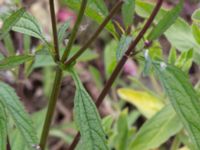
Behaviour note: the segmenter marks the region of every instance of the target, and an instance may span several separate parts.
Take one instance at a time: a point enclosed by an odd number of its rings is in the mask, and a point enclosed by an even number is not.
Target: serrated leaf
[[[160,110],[164,107],[164,106],[163,102],[154,96],[144,91],[138,91],[130,89],[124,88],[122,88],[118,90],[118,93],[120,97],[128,102],[129,102],[137,107],[138,109],[145,117],[150,118]]]
[[[70,26],[70,22],[72,21],[68,20],[59,28],[58,33],[58,40],[59,44],[61,44],[63,40],[66,33],[66,31]]]
[[[132,40],[132,37],[123,35],[122,36],[120,39],[120,41],[118,45],[116,54],[118,62],[120,59],[121,59],[125,52],[128,48]]]
[[[7,122],[6,115],[4,107],[0,101],[0,149],[2,150],[6,150],[7,140]]]
[[[35,129],[34,129],[32,121],[31,122],[30,117],[25,111],[25,110],[21,104],[20,101],[13,88],[12,88],[8,85],[2,82],[0,82],[0,100],[3,105],[7,110],[10,115],[14,121],[15,124],[18,129],[26,142],[26,144],[29,148],[34,150],[34,145],[38,145],[38,138],[37,140]]]
[[[81,137],[81,149],[93,150],[95,149],[104,150],[108,150],[108,148],[106,144],[105,134],[103,129],[101,123],[100,117],[98,113],[95,105],[92,99],[87,92],[83,86],[77,74],[73,71],[72,72],[72,76],[75,82],[76,86],[76,91],[74,103],[75,121],[80,131]]]
[[[126,28],[131,25],[133,24],[133,18],[135,10],[135,0],[123,0],[125,1],[122,7],[122,15],[124,23],[126,27]]]
[[[181,0],[177,6],[170,11],[166,13],[163,17],[158,23],[154,29],[153,29],[148,38],[150,40],[154,40],[161,36],[175,21],[178,17],[183,7],[183,0]]]
[[[0,70],[10,69],[26,62],[33,59],[34,57],[30,55],[20,55],[18,56],[12,56],[5,58],[4,59],[0,61]]]
[[[192,141],[195,146],[195,150],[199,150],[200,148],[200,127],[199,129],[200,123],[200,108],[199,110],[200,103],[197,94],[193,88],[191,83],[190,83],[188,78],[185,73],[176,67],[162,63],[158,62],[159,63],[155,62],[154,65],[155,69],[160,80],[164,88],[166,93],[170,100],[177,114],[181,120],[190,137]]]
[[[154,116],[149,120],[145,122],[145,123],[140,129],[132,143],[130,145],[130,149],[139,150],[147,150],[156,148],[163,144],[166,141],[172,136],[179,132],[182,128],[182,125],[179,119],[176,115],[175,111],[173,110],[172,106],[166,106]]]
[[[2,33],[0,35],[0,39],[2,39],[11,29],[14,25],[18,22],[25,12],[25,10],[26,9],[22,8],[16,11],[6,18],[3,24],[3,26],[1,30],[2,30]]]
[[[20,19],[12,28],[13,31],[14,29],[14,31],[29,35],[42,40],[45,41],[45,39],[42,33],[41,27],[39,26],[38,22],[33,16],[28,13],[24,13],[22,17]]]

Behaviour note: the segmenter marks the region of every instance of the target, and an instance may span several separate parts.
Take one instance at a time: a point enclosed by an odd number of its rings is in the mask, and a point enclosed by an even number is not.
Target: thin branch
[[[83,54],[91,44],[91,43],[95,41],[101,32],[105,27],[110,20],[114,15],[121,7],[123,3],[123,1],[121,0],[119,0],[112,9],[109,14],[104,20],[101,24],[96,31],[83,46],[84,47],[81,47],[79,51],[67,61],[66,60],[65,65],[68,65],[72,63],[73,62]]]
[[[55,57],[54,55],[55,58],[54,58],[57,63],[60,59],[59,48],[58,38],[57,31],[57,26],[55,13],[54,0],[49,0],[50,10],[51,16],[52,26],[53,34],[54,48],[54,53]]]
[[[151,25],[155,17],[159,11],[161,7],[164,0],[158,0],[156,5],[151,15],[147,21],[145,25],[134,41],[133,41],[116,67],[111,76],[107,82],[104,88],[98,98],[96,102],[96,106],[99,107],[102,103],[104,99],[111,87],[114,82],[122,69],[128,58],[128,57],[132,55],[132,53],[135,49],[135,48],[139,42],[143,37],[146,32]],[[74,150],[80,138],[80,133],[78,133],[74,139],[68,150]]]
[[[79,28],[81,23],[82,19],[83,18],[87,3],[87,0],[82,0],[81,8],[80,9],[77,20],[76,21],[75,25],[73,29],[68,43],[64,53],[62,57],[61,62],[62,62],[64,63],[68,58],[72,47],[74,42]]]

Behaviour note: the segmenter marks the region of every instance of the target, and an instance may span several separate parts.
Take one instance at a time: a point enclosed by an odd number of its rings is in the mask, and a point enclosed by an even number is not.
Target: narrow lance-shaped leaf
[[[145,124],[141,127],[134,140],[130,145],[129,149],[140,150],[148,150],[156,148],[163,144],[166,141],[172,136],[174,135],[182,129],[182,125],[179,119],[176,114],[171,105],[165,107],[149,120],[145,122]]]
[[[156,71],[159,78],[164,88],[166,93],[170,100],[177,114],[180,118],[192,141],[195,146],[195,150],[199,150],[200,148],[200,108],[199,110],[200,103],[197,94],[193,88],[191,83],[188,81],[188,77],[181,70],[174,66],[165,64],[166,63],[155,62],[154,65]]]
[[[59,28],[58,33],[58,38],[59,46],[61,44],[63,40],[66,33],[68,33],[65,31],[69,28],[71,20],[68,20]]]
[[[0,61],[0,70],[10,69],[24,63],[25,62],[33,59],[34,57],[30,55],[20,55],[18,56],[11,56],[4,59]]]
[[[20,132],[26,142],[26,145],[31,149],[35,150],[38,146],[38,140],[36,136],[36,132],[34,128],[33,129],[33,124],[31,120],[30,121],[30,116],[26,113],[23,107],[20,102],[20,101],[13,88],[2,82],[0,82],[0,101],[7,110],[10,115],[14,121],[15,124],[17,128]]]
[[[180,0],[179,4],[177,4],[177,6],[170,11],[165,14],[167,15],[163,15],[165,16],[159,21],[157,25],[150,34],[148,38],[150,40],[154,40],[160,36],[175,22],[179,15],[182,9],[183,5],[183,0]]]
[[[117,56],[117,60],[119,61],[121,59],[125,52],[128,48],[132,40],[132,37],[123,35],[122,36],[119,43],[116,54]]]
[[[95,105],[92,99],[87,92],[83,86],[77,74],[73,70],[72,72],[72,76],[75,82],[76,86],[76,91],[74,103],[75,117],[75,121],[80,131],[81,137],[81,149],[94,150],[94,149],[103,150],[108,150],[108,148],[106,144],[105,134],[103,129],[101,123],[100,117],[98,113]]]
[[[0,35],[0,39],[2,39],[11,29],[14,25],[18,22],[25,12],[25,10],[26,9],[22,8],[18,10],[13,13],[5,19],[3,26],[1,30],[2,33]]]
[[[133,21],[133,18],[135,10],[135,0],[123,0],[125,1],[122,7],[122,14],[124,23],[126,27],[126,28],[131,25],[132,25]]]
[[[0,149],[2,150],[6,150],[7,138],[7,126],[6,128],[7,123],[5,122],[7,122],[6,118],[6,114],[3,106],[1,102],[0,103]]]

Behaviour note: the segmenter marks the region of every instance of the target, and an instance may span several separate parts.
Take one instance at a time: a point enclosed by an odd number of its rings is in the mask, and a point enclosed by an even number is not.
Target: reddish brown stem
[[[111,87],[114,82],[122,69],[127,60],[129,56],[131,56],[134,51],[135,48],[139,42],[143,37],[146,32],[151,25],[155,17],[159,11],[161,7],[164,0],[158,0],[156,5],[154,9],[146,23],[141,31],[137,36],[135,40],[133,41],[116,67],[111,76],[107,82],[104,88],[98,98],[96,102],[96,106],[99,107],[102,103],[104,99]],[[72,143],[69,148],[69,150],[74,150],[80,138],[80,133],[78,133],[74,139]]]

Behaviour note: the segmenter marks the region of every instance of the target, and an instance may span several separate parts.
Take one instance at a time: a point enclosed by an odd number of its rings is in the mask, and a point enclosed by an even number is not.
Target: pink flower
[[[72,26],[75,22],[76,20],[76,14],[68,9],[62,8],[60,9],[59,10],[57,16],[59,22],[64,22],[70,19],[71,19]]]
[[[125,73],[132,76],[136,76],[137,74],[137,67],[134,61],[130,59],[128,59],[124,67],[124,73]]]

